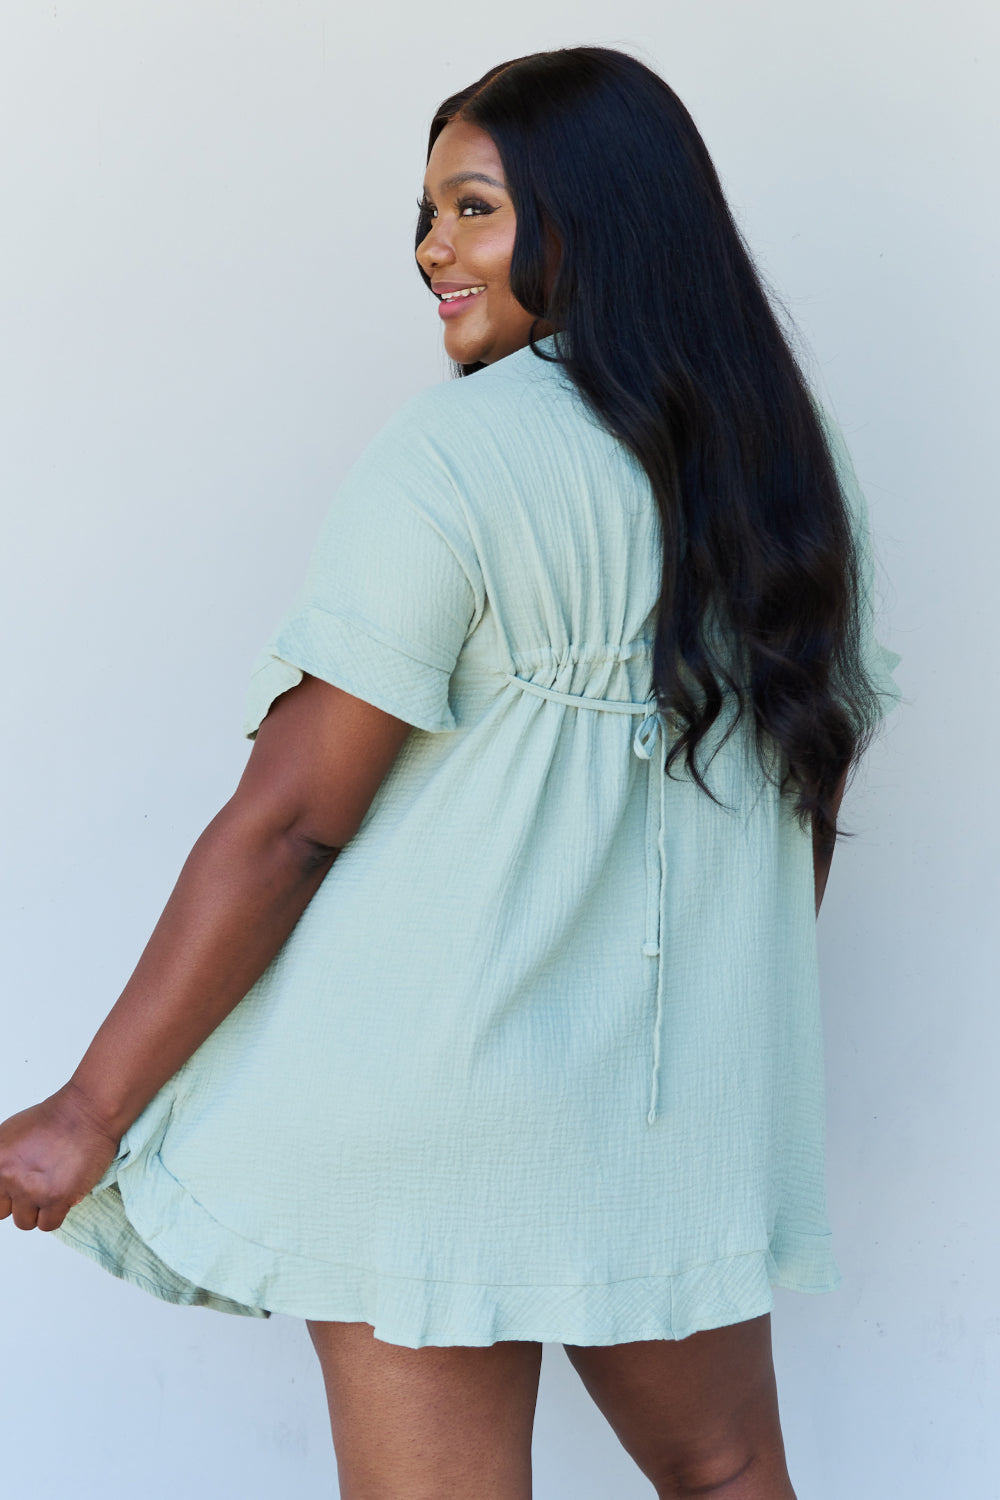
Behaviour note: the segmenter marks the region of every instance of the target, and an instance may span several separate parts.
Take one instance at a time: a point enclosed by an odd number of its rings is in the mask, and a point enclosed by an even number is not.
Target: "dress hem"
[[[673,1271],[595,1283],[478,1283],[420,1277],[319,1260],[257,1244],[218,1222],[168,1173],[157,1156],[144,1162],[118,1162],[119,1176],[77,1204],[54,1235],[119,1278],[165,1301],[258,1318],[277,1314],[305,1319],[369,1323],[377,1339],[399,1346],[488,1346],[504,1339],[598,1347],[651,1339],[676,1339],[761,1316],[773,1310],[773,1287],[808,1293],[832,1292],[841,1284],[828,1233],[774,1230],[767,1244]]]

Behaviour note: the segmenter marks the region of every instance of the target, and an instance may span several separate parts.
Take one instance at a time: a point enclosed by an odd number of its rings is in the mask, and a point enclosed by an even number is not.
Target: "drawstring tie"
[[[658,1101],[663,1011],[663,987],[662,916],[666,871],[665,836],[665,780],[663,743],[666,739],[666,718],[663,712],[651,707],[655,694],[641,703],[562,693],[506,672],[506,680],[526,692],[574,707],[644,716],[633,737],[632,746],[635,755],[648,763],[646,832],[645,841],[646,889],[645,935],[642,947],[643,956],[657,958],[656,1003],[652,1042],[653,1057],[650,1102],[646,1118],[649,1124],[654,1123],[659,1113]]]
[[[633,736],[633,753],[650,764],[650,772],[647,783],[646,858],[647,882],[646,936],[642,951],[644,956],[657,957],[656,1007],[653,1034],[653,1062],[651,1094],[647,1122],[651,1124],[657,1119],[663,1003],[662,911],[666,869],[665,840],[665,777],[662,752],[655,760],[654,756],[663,728],[663,714],[655,710],[645,717]],[[654,780],[658,788],[658,806],[655,843],[651,838],[652,813],[655,799]]]

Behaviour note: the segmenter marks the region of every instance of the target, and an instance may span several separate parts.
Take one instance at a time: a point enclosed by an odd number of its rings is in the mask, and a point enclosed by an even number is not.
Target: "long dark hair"
[[[863,665],[862,576],[851,516],[810,390],[728,205],[705,144],[681,100],[656,73],[626,52],[586,46],[532,54],[501,64],[441,104],[429,129],[428,156],[440,131],[457,115],[487,132],[501,158],[517,221],[510,271],[511,293],[526,310],[556,329],[555,355],[536,348],[534,324],[528,344],[539,358],[559,359],[591,412],[636,455],[649,477],[662,519],[663,561],[653,658],[653,692],[681,729],[667,753],[667,771],[681,754],[694,781],[718,802],[696,763],[696,750],[729,702],[737,705],[721,744],[744,713],[752,717],[754,750],[766,776],[792,795],[798,822],[828,846],[839,835],[832,803],[841,775],[859,762],[879,722],[878,694]],[[554,235],[559,251],[555,274],[546,272],[546,250]],[[416,228],[419,247],[430,222],[423,212]],[[477,365],[455,365],[456,374],[473,374]]]

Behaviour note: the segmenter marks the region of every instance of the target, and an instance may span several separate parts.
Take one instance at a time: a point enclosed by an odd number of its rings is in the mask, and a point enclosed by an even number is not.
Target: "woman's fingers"
[[[0,1220],[11,1218],[16,1228],[28,1230],[34,1228],[49,1231],[59,1228],[73,1203],[67,1201],[39,1206],[30,1195],[18,1194],[15,1186],[13,1195],[9,1190],[0,1189]]]
[[[38,1211],[36,1226],[39,1231],[48,1232],[59,1228],[63,1221],[70,1205],[63,1204],[42,1208]]]
[[[37,1226],[39,1211],[38,1205],[22,1198],[13,1199],[13,1221],[16,1227],[23,1230],[30,1230]]]
[[[70,1208],[80,1201],[83,1195],[68,1198],[64,1196],[49,1198],[48,1194],[37,1187],[8,1178],[6,1189],[0,1188],[0,1220],[11,1218],[16,1227],[23,1230],[37,1229],[49,1232],[60,1227]],[[37,1200],[40,1196],[44,1199],[40,1204]]]
[[[83,1111],[76,1096],[62,1091],[0,1123],[0,1219],[11,1217],[15,1226],[23,1230],[38,1228],[46,1232],[60,1227],[70,1208],[83,1199],[101,1177],[116,1154],[118,1144]]]

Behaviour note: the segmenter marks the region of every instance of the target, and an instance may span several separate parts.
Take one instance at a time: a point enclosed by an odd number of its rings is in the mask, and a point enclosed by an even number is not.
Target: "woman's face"
[[[428,230],[415,255],[436,293],[464,287],[483,289],[439,304],[438,311],[444,326],[444,344],[448,357],[461,364],[492,363],[527,345],[533,318],[512,296],[509,286],[509,270],[517,223],[497,150],[490,136],[477,126],[455,119],[445,126],[436,139],[427,164],[423,193],[432,219]],[[554,331],[551,324],[537,320],[536,339]]]

